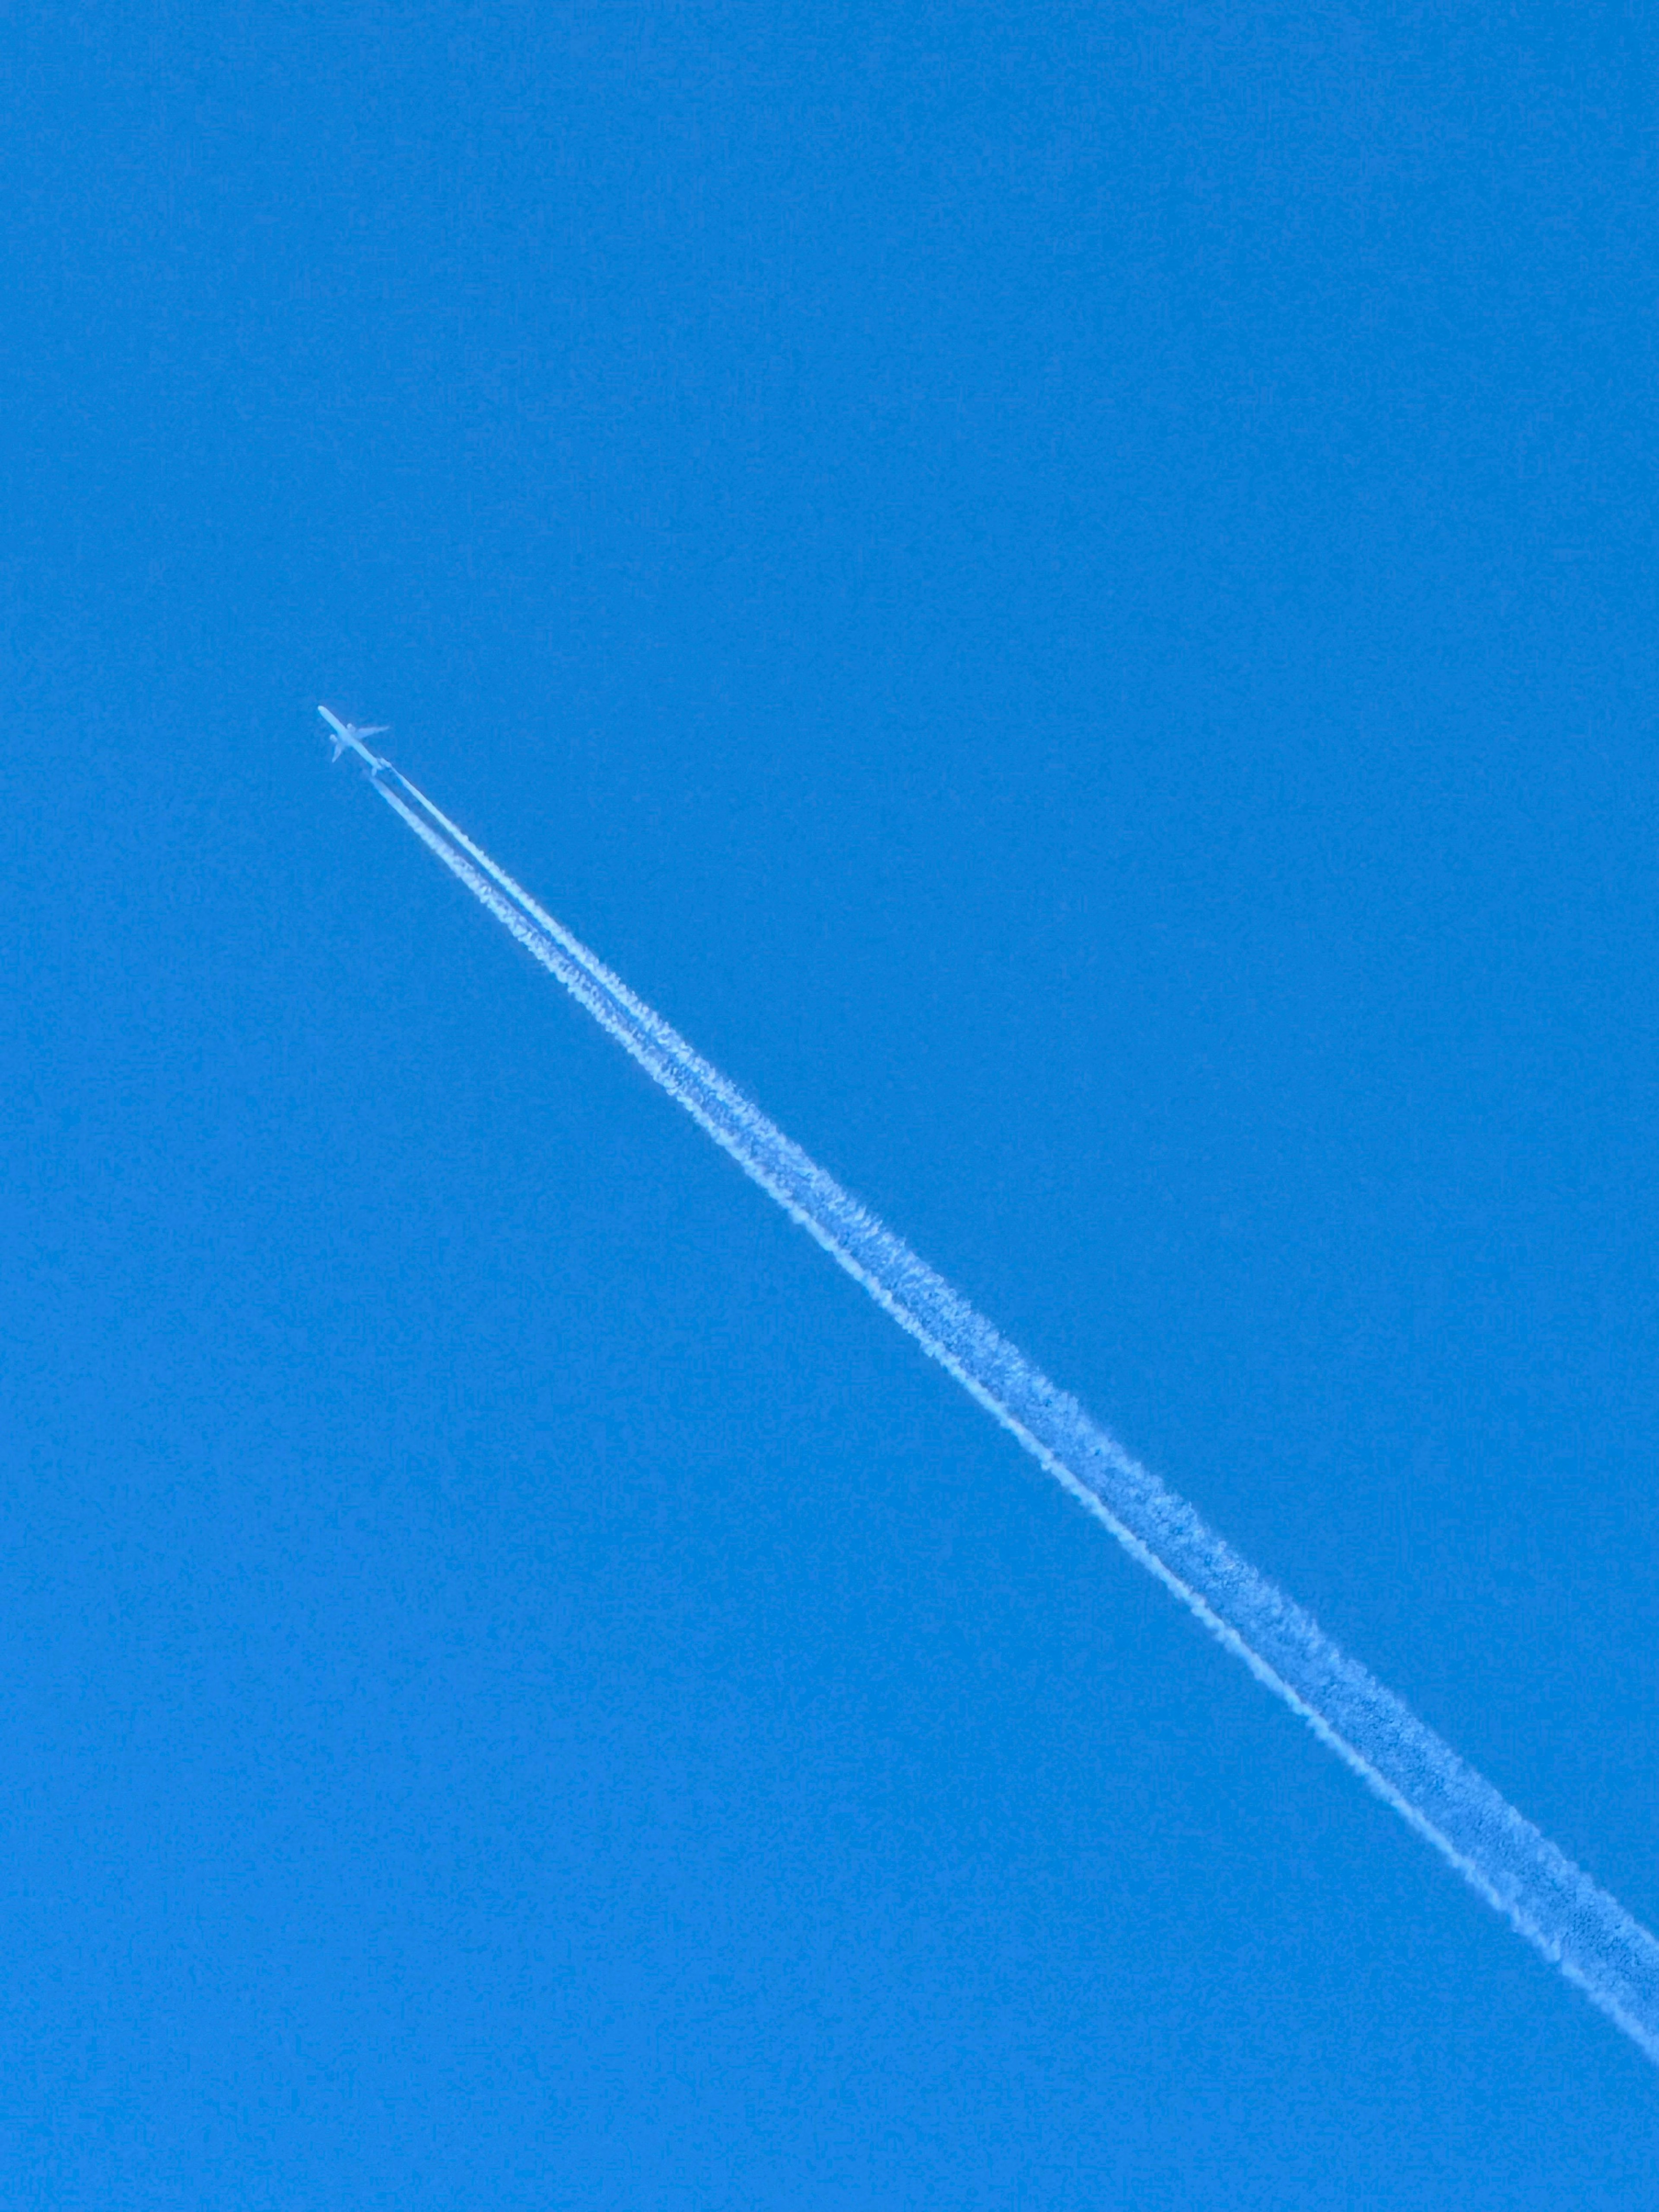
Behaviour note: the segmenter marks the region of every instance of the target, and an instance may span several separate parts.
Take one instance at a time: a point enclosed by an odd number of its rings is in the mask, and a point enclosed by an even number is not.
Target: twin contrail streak
[[[377,761],[369,777],[380,796],[505,927],[799,1224],[1266,1686],[1272,1690],[1530,1942],[1659,2063],[1659,1943],[1404,1705],[1326,1636],[1311,1617],[1235,1553],[1187,1504],[1129,1455],[941,1278],[807,1156],[397,770]]]

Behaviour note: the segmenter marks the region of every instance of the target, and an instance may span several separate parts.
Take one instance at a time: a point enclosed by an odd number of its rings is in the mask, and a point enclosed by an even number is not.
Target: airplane
[[[384,733],[391,726],[357,726],[341,720],[327,706],[319,704],[318,711],[329,726],[333,750],[332,757],[337,763],[348,748],[362,760],[371,775],[390,768],[391,763],[371,751],[363,740],[371,736]]]

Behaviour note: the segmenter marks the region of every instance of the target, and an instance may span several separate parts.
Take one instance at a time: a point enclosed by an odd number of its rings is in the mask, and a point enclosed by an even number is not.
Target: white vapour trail
[[[370,776],[381,797],[510,933],[781,1206],[1235,1655],[1540,1951],[1659,2064],[1659,1943],[1395,1697],[1328,1638],[1310,1616],[1249,1565],[1182,1500],[1130,1456],[893,1233],[856,1201],[401,775],[388,767]]]

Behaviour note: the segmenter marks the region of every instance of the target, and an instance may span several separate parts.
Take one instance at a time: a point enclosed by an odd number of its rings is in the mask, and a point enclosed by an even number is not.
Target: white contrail
[[[1186,1503],[1138,1463],[904,1243],[845,1191],[399,773],[386,765],[369,777],[382,798],[483,904],[745,1170],[1240,1660],[1558,1968],[1659,2063],[1659,1943],[1394,1695],[1329,1639],[1312,1618],[1236,1553]]]

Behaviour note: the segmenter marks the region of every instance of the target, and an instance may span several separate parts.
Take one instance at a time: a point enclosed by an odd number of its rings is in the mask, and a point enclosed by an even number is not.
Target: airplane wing
[[[337,761],[347,749],[356,752],[374,773],[390,765],[370,750],[363,741],[368,736],[383,733],[392,726],[360,726],[342,720],[328,706],[319,703],[318,711],[328,726],[333,749],[332,758]]]

